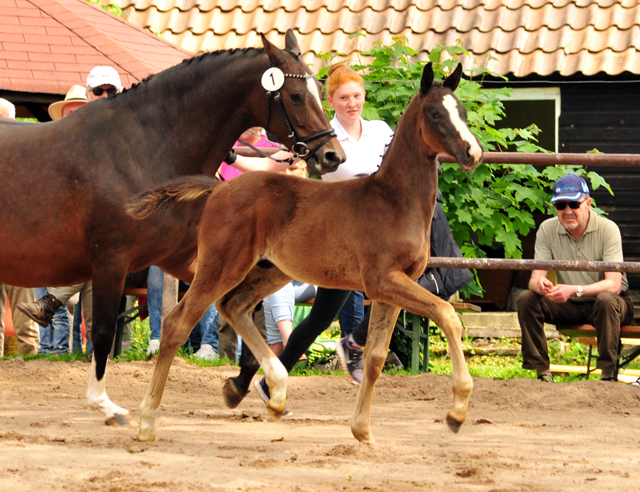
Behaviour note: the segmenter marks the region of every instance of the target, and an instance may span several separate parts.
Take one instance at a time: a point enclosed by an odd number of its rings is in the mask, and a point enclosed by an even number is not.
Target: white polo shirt
[[[336,132],[338,140],[346,153],[347,159],[335,172],[324,174],[321,179],[329,182],[340,181],[350,179],[364,175],[370,175],[378,170],[384,153],[393,135],[393,131],[386,122],[379,120],[368,121],[361,118],[362,131],[360,139],[356,140],[349,135],[337,118],[333,118],[330,123]]]

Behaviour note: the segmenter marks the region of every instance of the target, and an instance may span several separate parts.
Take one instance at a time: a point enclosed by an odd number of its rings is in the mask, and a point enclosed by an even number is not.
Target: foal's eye
[[[303,100],[302,95],[298,93],[295,93],[291,94],[291,100],[295,103],[301,103]]]
[[[435,120],[436,120],[440,119],[440,115],[438,111],[434,110],[431,110],[430,112],[430,116]]]

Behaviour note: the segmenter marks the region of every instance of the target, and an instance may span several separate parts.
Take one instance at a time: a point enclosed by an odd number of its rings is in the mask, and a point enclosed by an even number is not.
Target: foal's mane
[[[392,146],[397,136],[397,131],[401,126],[406,114],[409,109],[413,110],[413,105],[414,99],[421,96],[420,92],[417,92],[411,99],[409,104],[403,112],[396,126],[392,139],[386,147],[379,166],[377,170],[373,173],[371,175],[378,173],[385,162]],[[441,89],[444,85],[440,82],[434,82],[431,87],[430,91]]]

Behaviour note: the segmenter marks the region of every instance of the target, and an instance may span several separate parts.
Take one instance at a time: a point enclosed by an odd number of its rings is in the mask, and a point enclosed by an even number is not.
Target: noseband
[[[268,108],[267,125],[269,127],[271,102],[271,98],[279,103],[287,128],[288,136],[293,142],[291,150],[294,154],[292,159],[285,159],[290,160],[300,158],[305,158],[310,159],[315,155],[318,150],[336,136],[336,131],[332,128],[318,132],[304,138],[298,138],[292,126],[284,105],[279,89],[271,91],[267,91],[268,103]],[[284,74],[284,78],[290,78],[309,79],[315,77],[312,75],[290,74]],[[315,148],[311,149],[307,143],[325,137]]]

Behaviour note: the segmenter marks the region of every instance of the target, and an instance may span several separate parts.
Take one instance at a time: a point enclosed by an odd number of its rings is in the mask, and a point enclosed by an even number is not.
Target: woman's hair
[[[328,97],[332,97],[335,92],[339,87],[348,82],[355,82],[364,88],[363,80],[360,74],[354,70],[349,68],[344,63],[340,62],[331,66],[328,72],[328,77],[326,83],[326,89]]]

